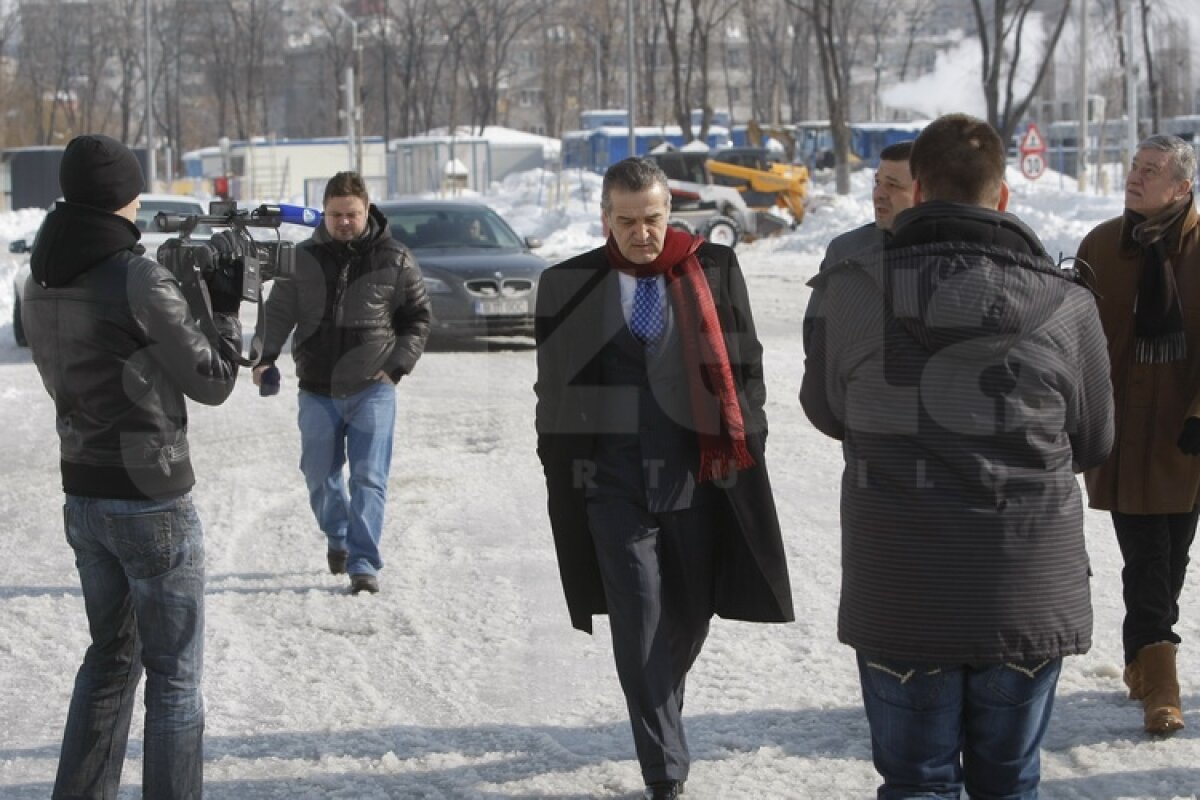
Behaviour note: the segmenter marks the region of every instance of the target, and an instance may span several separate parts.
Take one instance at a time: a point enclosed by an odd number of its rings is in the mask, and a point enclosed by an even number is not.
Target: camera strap
[[[194,280],[193,288],[198,290],[203,302],[193,304],[200,326],[208,338],[215,343],[226,358],[243,367],[254,368],[260,363],[263,353],[263,332],[266,328],[265,321],[265,301],[261,299],[255,303],[257,307],[255,327],[250,342],[250,353],[248,357],[241,355],[240,348],[235,349],[221,334],[216,324],[212,307],[210,292],[206,280]]]

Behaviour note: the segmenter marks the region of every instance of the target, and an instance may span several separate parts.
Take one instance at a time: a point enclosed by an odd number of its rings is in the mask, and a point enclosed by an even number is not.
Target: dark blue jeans
[[[1031,800],[1037,797],[1040,778],[1040,745],[1051,715],[1062,659],[983,666],[914,663],[871,658],[857,655],[864,705],[870,726],[874,764],[884,781],[876,793],[879,800],[918,798],[957,800],[964,787],[969,797],[992,800]]]
[[[201,693],[204,615],[204,551],[201,525],[189,496],[163,501],[108,500],[67,495],[64,508],[66,536],[74,551],[92,640],[75,680],[53,796],[56,800],[81,798],[110,800],[117,797],[137,685],[146,671],[143,776],[143,797],[159,800],[198,800],[202,794],[204,709]]]

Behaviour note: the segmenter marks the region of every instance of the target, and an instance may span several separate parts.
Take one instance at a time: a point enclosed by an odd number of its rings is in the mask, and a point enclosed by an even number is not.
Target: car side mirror
[[[526,236],[524,240],[525,245],[530,249],[536,249],[542,247],[543,243],[540,238],[532,236]]]
[[[13,254],[24,254],[30,251],[25,239],[16,239],[9,243],[8,251]]]

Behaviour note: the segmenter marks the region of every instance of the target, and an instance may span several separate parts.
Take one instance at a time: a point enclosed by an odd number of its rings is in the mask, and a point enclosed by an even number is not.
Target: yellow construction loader
[[[730,245],[780,233],[798,224],[804,216],[804,204],[808,190],[808,170],[805,166],[780,163],[771,150],[760,148],[730,148],[712,151],[666,149],[650,153],[670,179],[672,191],[672,222],[708,236],[711,240]],[[777,213],[775,208],[786,209],[791,217]]]
[[[774,207],[785,209],[791,214],[795,224],[799,224],[804,217],[809,180],[808,169],[803,165],[785,163],[770,160],[769,151],[764,148],[731,148],[717,151],[704,164],[716,184],[735,187],[743,196],[749,207],[758,210]]]

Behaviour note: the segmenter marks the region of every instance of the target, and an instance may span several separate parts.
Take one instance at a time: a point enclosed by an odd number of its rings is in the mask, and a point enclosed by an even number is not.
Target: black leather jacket
[[[201,329],[176,278],[165,268],[140,254],[139,230],[124,218],[89,207],[60,202],[42,224],[31,260],[32,274],[24,289],[23,320],[35,363],[56,406],[64,491],[76,495],[123,499],[158,499],[187,493],[194,481],[188,450],[186,397],[211,406],[222,403],[233,390],[238,367]],[[216,327],[229,352],[240,352],[241,330],[236,314],[216,314]]]
[[[300,389],[328,396],[349,396],[369,386],[381,369],[395,381],[411,372],[424,349],[431,322],[431,308],[419,268],[408,249],[391,237],[386,218],[373,204],[369,210],[369,228],[362,238],[348,243],[333,240],[322,225],[297,250],[295,275],[276,279],[266,306],[266,333],[263,364],[275,362],[289,334],[295,329],[293,349]]]

